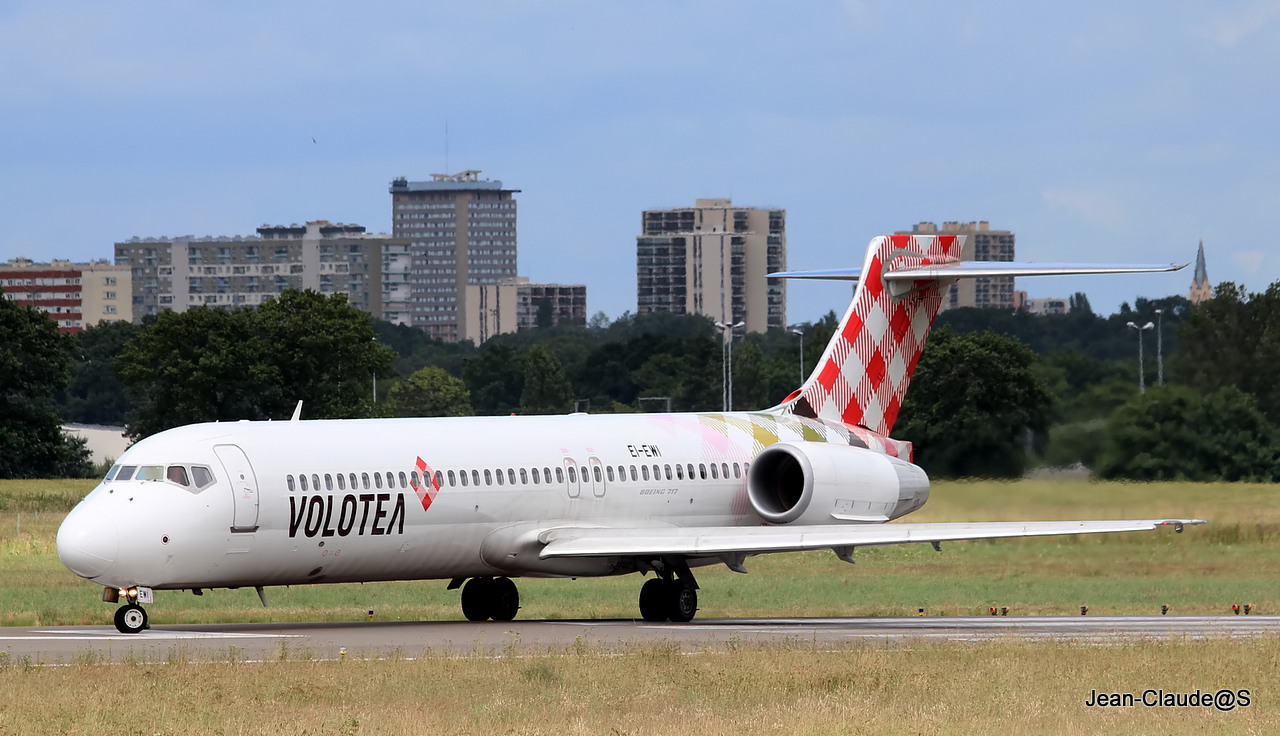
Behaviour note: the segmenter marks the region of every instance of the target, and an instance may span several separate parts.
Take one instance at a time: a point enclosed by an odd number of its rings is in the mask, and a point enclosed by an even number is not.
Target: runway
[[[1207,616],[927,617],[897,618],[831,618],[699,619],[687,624],[655,624],[629,620],[526,621],[474,623],[464,621],[193,625],[160,625],[136,635],[122,635],[112,627],[0,627],[0,656],[10,662],[61,664],[80,662],[166,662],[176,658],[253,661],[287,658],[328,660],[343,657],[414,657],[426,654],[537,654],[582,645],[605,649],[649,642],[672,642],[687,650],[741,643],[799,643],[832,647],[858,641],[886,643],[926,640],[962,641],[1009,640],[1070,640],[1102,643],[1165,638],[1251,637],[1280,635],[1280,616]]]

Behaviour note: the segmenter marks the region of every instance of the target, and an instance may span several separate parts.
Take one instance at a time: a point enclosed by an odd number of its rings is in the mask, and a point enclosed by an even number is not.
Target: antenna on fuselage
[[[300,414],[302,409],[303,401],[299,400],[291,417],[290,421],[295,422],[300,421]]]

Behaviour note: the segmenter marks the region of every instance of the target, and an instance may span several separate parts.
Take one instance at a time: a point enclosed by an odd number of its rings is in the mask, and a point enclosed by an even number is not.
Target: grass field
[[[761,556],[748,560],[749,576],[718,567],[699,570],[701,616],[904,615],[923,607],[932,615],[975,615],[993,606],[1009,606],[1012,615],[1071,614],[1086,604],[1096,613],[1155,613],[1165,603],[1176,613],[1226,613],[1233,603],[1251,603],[1259,613],[1280,612],[1280,544],[1280,487],[1254,484],[1140,484],[1024,481],[937,483],[926,507],[908,518],[912,521],[1006,520],[1088,518],[1199,517],[1211,522],[1178,535],[1169,530],[1129,534],[952,543],[936,554],[927,544],[858,549],[856,566],[840,562],[829,552]],[[57,560],[54,541],[60,519],[93,484],[85,481],[0,481],[0,622],[9,626],[106,623],[114,607],[98,602],[99,589],[67,572]],[[162,590],[150,610],[154,624],[184,623],[363,620],[371,608],[380,620],[460,619],[457,594],[439,581],[268,588],[271,607],[263,610],[252,590],[210,590],[202,597]],[[591,580],[521,580],[522,618],[634,618],[639,576]]]
[[[478,734],[578,734],[1099,733],[1222,734],[1273,733],[1279,724],[1274,672],[1280,661],[1280,640],[1177,641],[1106,646],[1004,642],[858,646],[820,651],[803,646],[746,646],[687,653],[666,642],[607,652],[578,646],[555,654],[510,651],[499,657],[425,655],[381,661],[308,661],[283,654],[280,661],[246,664],[230,656],[220,662],[173,661],[165,664],[79,665],[43,668],[11,663],[0,668],[0,732],[10,736],[33,734]],[[1249,704],[1224,713],[1212,707],[1143,707],[1141,694],[1148,689],[1174,693],[1215,692],[1221,688],[1248,691]],[[1103,708],[1085,706],[1093,691],[1134,694],[1135,706]]]
[[[412,734],[963,733],[1272,733],[1280,724],[1275,674],[1280,667],[1280,639],[1161,641],[1106,645],[1042,642],[864,644],[831,650],[804,646],[736,645],[687,653],[672,642],[606,650],[578,645],[558,651],[523,651],[516,644],[496,656],[408,652],[385,661],[311,661],[305,652],[279,651],[278,661],[246,664],[229,647],[222,661],[190,661],[179,650],[164,664],[131,662],[108,666],[90,656],[66,666],[43,667],[0,653],[0,734]],[[749,560],[750,576],[713,568],[700,571],[702,616],[904,615],[924,606],[930,615],[982,615],[990,605],[1011,607],[1011,615],[1075,613],[1085,603],[1095,613],[1156,613],[1163,602],[1177,613],[1227,613],[1232,603],[1252,603],[1260,614],[1280,612],[1275,582],[1280,576],[1280,487],[1254,485],[1136,484],[1026,481],[1014,483],[938,483],[929,504],[911,521],[1153,517],[1205,517],[1211,525],[1185,531],[948,544],[940,554],[923,545],[863,549],[852,567],[827,552],[765,556]],[[92,482],[29,481],[0,483],[0,607],[6,624],[107,624],[113,607],[97,602],[98,590],[60,567],[53,542],[60,520]],[[382,620],[458,619],[457,596],[438,581],[268,589],[273,606],[262,610],[251,591],[209,591],[204,597],[161,591],[150,611],[154,623],[361,620],[371,607]],[[522,581],[523,618],[633,617],[639,577],[598,580]],[[1204,707],[1086,707],[1091,691],[1140,693],[1149,688],[1174,693],[1249,688],[1251,704],[1228,713]]]

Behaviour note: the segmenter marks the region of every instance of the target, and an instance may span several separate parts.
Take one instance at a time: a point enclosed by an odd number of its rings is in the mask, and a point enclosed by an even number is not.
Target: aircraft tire
[[[141,606],[134,604],[128,604],[117,609],[114,619],[115,626],[120,633],[134,634],[148,628],[148,615]]]
[[[667,620],[671,606],[670,600],[671,596],[670,590],[672,586],[665,580],[654,578],[645,582],[640,591],[639,602],[640,613],[643,620],[650,622],[659,622]]]
[[[463,587],[461,595],[461,605],[464,616],[467,620],[475,622],[484,621],[490,618],[492,609],[492,602],[493,578],[471,578]]]
[[[698,607],[697,594],[695,589],[678,582],[674,582],[670,584],[669,600],[669,617],[671,621],[680,623],[689,622],[694,618]]]
[[[517,586],[512,580],[506,577],[500,577],[492,580],[489,589],[490,615],[493,620],[501,622],[510,621],[514,619],[519,609],[519,595]]]

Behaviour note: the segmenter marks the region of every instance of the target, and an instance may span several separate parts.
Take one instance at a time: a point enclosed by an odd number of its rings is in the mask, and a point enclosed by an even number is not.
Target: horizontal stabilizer
[[[1171,526],[1180,532],[1184,525],[1205,524],[1201,519],[1147,519],[1137,520],[859,524],[801,526],[612,528],[560,528],[548,530],[538,536],[545,546],[540,553],[541,558],[572,557],[680,555],[694,557],[736,553],[752,554],[925,542],[1141,531]]]
[[[1147,273],[1175,271],[1183,268],[1188,264],[1113,264],[1091,263],[1051,263],[972,261],[955,262],[886,269],[883,275],[884,281],[907,281],[968,278],[1131,273]],[[771,272],[767,277],[772,278],[854,281],[860,280],[862,269],[858,268],[804,271]]]

